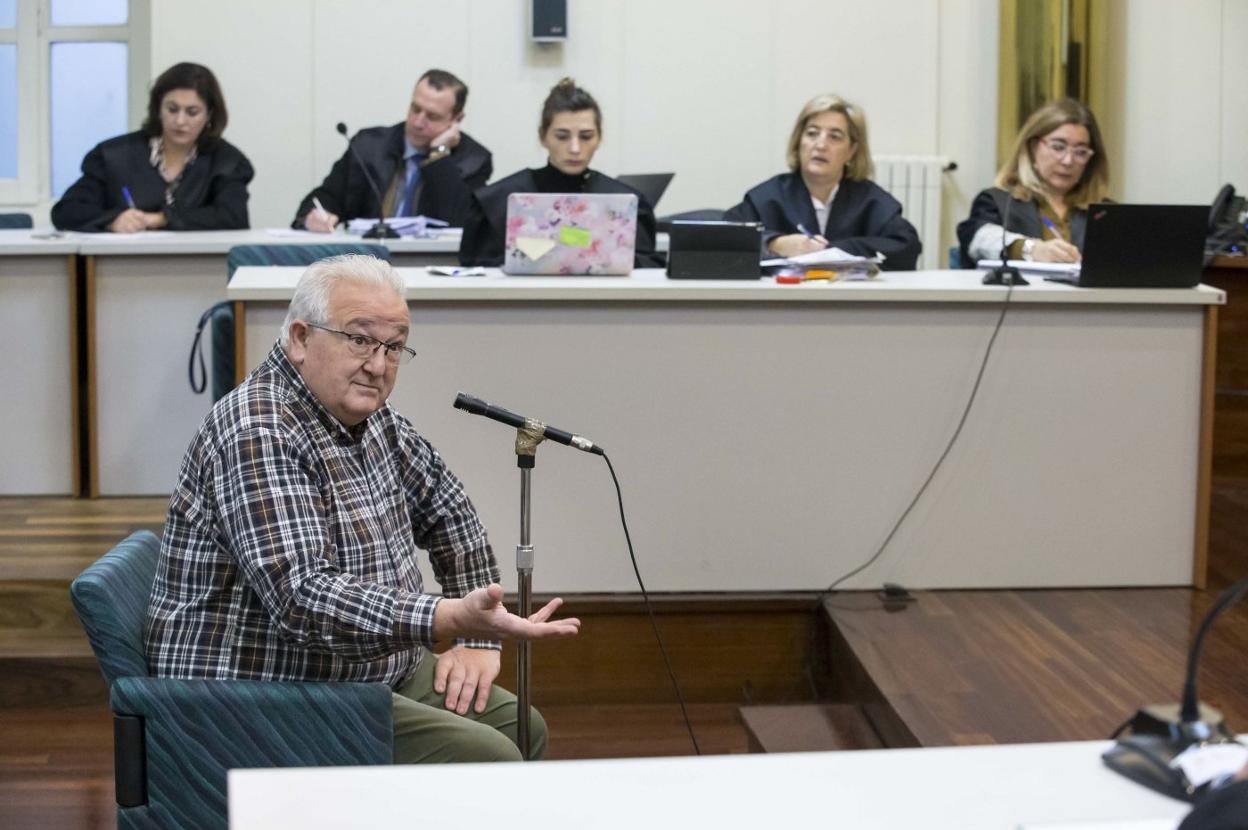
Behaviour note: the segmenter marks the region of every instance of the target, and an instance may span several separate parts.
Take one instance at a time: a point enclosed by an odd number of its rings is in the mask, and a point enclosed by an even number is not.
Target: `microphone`
[[[1226,744],[1240,746],[1216,709],[1200,705],[1197,690],[1198,667],[1204,639],[1214,620],[1248,593],[1248,577],[1234,584],[1219,596],[1202,621],[1189,652],[1181,705],[1156,705],[1145,707],[1119,728],[1114,737],[1129,728],[1131,734],[1121,739],[1101,756],[1106,766],[1138,783],[1176,799],[1194,801],[1204,792],[1220,771],[1232,773],[1244,765],[1240,756],[1231,770],[1217,770],[1206,776],[1194,775],[1189,779],[1189,768],[1174,760],[1193,747],[1200,747],[1199,751],[1217,751],[1217,745]]]
[[[1005,208],[1002,223],[1002,250],[999,258],[1001,264],[985,275],[982,281],[983,285],[1029,285],[1028,281],[1023,277],[1016,267],[1008,265],[1008,220],[1014,199],[1007,190]]]
[[[470,395],[459,392],[452,406],[471,414],[483,416],[516,428],[526,428],[540,433],[547,439],[591,453],[601,455],[605,454],[603,448],[584,437],[547,425],[540,421],[522,416],[500,407],[495,406]]]
[[[383,200],[380,189],[374,180],[363,160],[357,152],[354,145],[350,140],[345,122],[337,122],[336,129],[347,141],[348,150],[362,170],[367,181],[374,193],[377,201],[378,213],[377,223],[364,234],[362,238],[377,239],[394,239],[400,236],[394,229],[384,222],[382,215]]]

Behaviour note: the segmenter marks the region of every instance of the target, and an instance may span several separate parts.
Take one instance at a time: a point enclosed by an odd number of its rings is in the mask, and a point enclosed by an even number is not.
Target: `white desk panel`
[[[706,827],[725,828],[840,827],[868,830],[907,828],[966,830],[1073,826],[1103,830],[1174,830],[1190,805],[1160,796],[1105,769],[1099,758],[1109,741],[981,747],[870,750],[841,752],[489,764],[234,770],[228,773],[229,823],[234,830],[264,830],[386,826],[460,826],[467,817],[483,826],[537,825],[598,830],[634,830],[639,827]],[[463,798],[415,798],[412,793],[457,793],[467,784],[486,797],[473,798],[469,807]],[[310,793],[333,792],[333,798],[309,798]]]
[[[646,587],[656,591],[812,590],[822,588],[872,555],[928,473],[960,419],[1005,292],[989,303],[974,273],[946,272],[888,275],[877,284],[799,288],[758,283],[670,283],[653,274],[596,280],[583,292],[567,280],[452,280],[406,271],[418,359],[402,370],[391,402],[435,444],[463,480],[492,535],[508,584],[512,585],[518,490],[510,429],[450,408],[457,390],[584,435],[608,448],[619,476]],[[890,580],[921,588],[1033,587],[1191,584],[1193,566],[1204,305],[1223,300],[1220,291],[1086,292],[1056,286],[1016,293],[966,429],[929,490],[878,563],[845,585],[864,589]],[[535,591],[636,591],[609,476],[600,459],[549,443],[541,446],[534,478]],[[257,366],[274,342],[297,269],[242,269],[229,289],[232,300],[253,296],[246,308],[247,367]]]
[[[74,357],[73,282],[70,275],[73,247],[58,240],[30,239],[30,231],[0,231],[0,328],[5,344],[0,350],[0,459],[0,495],[71,495],[74,488],[73,413]]]
[[[186,232],[147,235],[73,234],[79,250],[94,261],[95,316],[93,321],[96,388],[96,474],[99,495],[134,495],[165,494],[171,490],[181,457],[212,402],[207,394],[193,395],[187,379],[187,363],[196,324],[204,310],[225,298],[228,250],[242,244],[288,245],[367,241],[341,235],[318,237],[281,237],[257,230]],[[456,263],[458,234],[435,239],[386,240],[397,266]],[[205,343],[205,361],[211,373],[211,345]]]

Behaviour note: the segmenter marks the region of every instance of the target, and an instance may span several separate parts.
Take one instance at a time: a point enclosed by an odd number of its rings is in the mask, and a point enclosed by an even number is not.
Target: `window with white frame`
[[[29,208],[50,205],[78,177],[82,157],[100,140],[126,132],[143,119],[148,78],[148,0],[0,0],[0,206]]]

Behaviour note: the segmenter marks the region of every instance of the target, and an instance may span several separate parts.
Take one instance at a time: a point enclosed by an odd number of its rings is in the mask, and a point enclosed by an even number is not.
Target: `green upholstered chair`
[[[201,316],[193,342],[188,370],[192,390],[197,394],[203,392],[207,382],[202,350],[202,334],[204,326],[211,323],[212,352],[213,356],[212,387],[213,402],[219,400],[234,388],[236,363],[233,308],[230,302],[221,302],[214,305]],[[383,245],[359,243],[326,243],[305,245],[244,245],[231,247],[227,255],[227,284],[239,267],[256,265],[287,266],[305,266],[329,257],[347,254],[369,255],[386,261],[390,260],[390,251]]]
[[[393,724],[391,690],[384,684],[271,682],[150,678],[143,647],[143,625],[159,550],[159,539],[149,531],[138,531],[124,540],[75,579],[69,593],[108,684],[114,717],[116,798],[119,828],[178,827],[227,827],[226,771],[237,768],[390,764],[393,758]]]
[[[33,221],[31,215],[24,213],[0,213],[0,229],[29,229],[33,227]]]

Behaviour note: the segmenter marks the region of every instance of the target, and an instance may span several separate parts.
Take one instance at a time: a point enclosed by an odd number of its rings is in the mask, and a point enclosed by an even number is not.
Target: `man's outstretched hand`
[[[562,604],[562,598],[555,598],[526,619],[507,611],[503,604],[504,590],[499,584],[492,584],[486,587],[474,590],[461,599],[446,598],[441,600],[435,608],[433,630],[434,640],[457,638],[487,640],[537,640],[574,636],[579,632],[580,620],[573,617],[551,621],[551,617]]]

